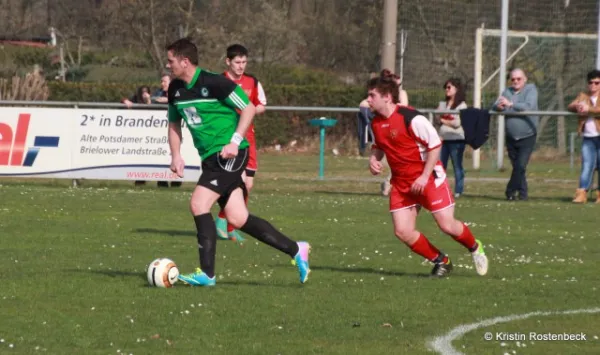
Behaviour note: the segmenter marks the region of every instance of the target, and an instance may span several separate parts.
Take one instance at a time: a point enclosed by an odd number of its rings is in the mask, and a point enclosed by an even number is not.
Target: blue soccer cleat
[[[219,239],[224,240],[228,240],[227,224],[227,220],[224,218],[217,217],[215,223],[217,231],[217,235]]]
[[[309,267],[309,255],[311,247],[310,247],[309,243],[305,242],[298,242],[299,251],[293,259],[292,263],[297,266],[299,273],[299,277],[301,284],[306,282],[311,271]]]
[[[228,239],[234,242],[239,244],[241,247],[245,241],[245,237],[244,239],[237,230],[233,230],[233,231],[227,233],[228,235]]]
[[[180,274],[178,277],[179,280],[189,285],[194,286],[215,286],[216,282],[215,276],[209,278],[200,268],[196,268],[196,271],[193,273],[182,275]]]

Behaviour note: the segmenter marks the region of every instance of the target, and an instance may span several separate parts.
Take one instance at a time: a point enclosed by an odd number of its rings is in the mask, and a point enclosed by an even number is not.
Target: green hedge
[[[317,134],[317,128],[307,125],[309,119],[322,116],[338,118],[338,124],[332,129],[328,131],[328,135],[334,138],[339,138],[351,135],[356,135],[357,127],[356,114],[352,113],[343,114],[339,113],[309,112],[277,112],[271,111],[256,119],[257,142],[259,146],[271,145],[276,143],[285,144],[292,140],[296,140],[300,143],[308,139],[314,139]],[[287,85],[271,85],[265,84],[268,100],[270,106],[304,106],[357,107],[359,103],[366,95],[365,86]],[[154,87],[156,83],[146,84],[142,83],[134,84],[78,83],[53,81],[48,83],[50,90],[50,100],[60,101],[107,102],[119,102],[122,98],[131,96],[140,85],[148,85]],[[412,106],[420,108],[436,108],[439,102],[443,97],[443,92],[437,89],[408,90],[410,102]]]

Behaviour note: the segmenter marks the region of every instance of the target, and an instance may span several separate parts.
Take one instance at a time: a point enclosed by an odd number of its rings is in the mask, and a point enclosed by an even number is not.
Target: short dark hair
[[[393,103],[397,104],[399,101],[399,86],[396,81],[400,78],[389,70],[385,69],[381,71],[380,75],[369,80],[367,86],[368,90],[376,89],[381,95],[391,94]]]
[[[233,44],[228,47],[226,51],[227,58],[231,60],[238,56],[242,57],[245,56],[247,57],[249,53],[247,48],[240,44]]]
[[[600,78],[600,70],[595,69],[587,73],[587,79],[588,81],[595,78]]]
[[[180,58],[187,58],[190,62],[190,63],[197,66],[199,62],[198,57],[198,51],[196,45],[188,38],[182,38],[172,43],[166,47],[166,51],[172,51],[174,56]]]

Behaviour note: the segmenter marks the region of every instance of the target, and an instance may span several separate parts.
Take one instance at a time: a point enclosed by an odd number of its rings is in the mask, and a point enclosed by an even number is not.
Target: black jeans
[[[530,157],[534,149],[536,141],[536,135],[534,135],[529,137],[517,140],[512,139],[509,137],[506,138],[506,144],[508,155],[512,165],[512,171],[510,179],[507,185],[505,193],[507,197],[513,197],[517,191],[521,199],[528,198],[528,189],[526,177],[526,168],[529,162]]]

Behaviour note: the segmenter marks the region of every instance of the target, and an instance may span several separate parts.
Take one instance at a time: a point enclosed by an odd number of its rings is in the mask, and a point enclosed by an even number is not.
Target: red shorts
[[[436,188],[434,180],[430,180],[421,195],[415,195],[408,191],[402,190],[392,182],[392,188],[390,194],[390,212],[391,212],[415,206],[421,206],[434,213],[450,207],[455,204],[452,193],[445,178],[444,181]]]
[[[257,154],[255,137],[254,132],[254,126],[251,126],[248,131],[246,135],[246,138],[250,145],[248,149],[249,155],[249,159],[245,170],[249,170],[255,173],[258,167],[257,160]]]

